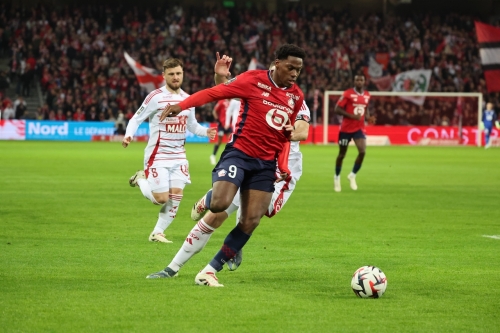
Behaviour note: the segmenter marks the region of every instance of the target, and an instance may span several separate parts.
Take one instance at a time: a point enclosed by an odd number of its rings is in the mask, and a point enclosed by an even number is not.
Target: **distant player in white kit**
[[[165,61],[163,65],[163,76],[167,85],[151,92],[145,99],[143,103],[129,122],[121,145],[125,148],[129,145],[140,124],[149,117],[150,136],[149,141],[145,149],[144,164],[144,170],[139,170],[130,178],[129,183],[132,187],[139,186],[142,194],[154,204],[161,206],[157,224],[148,239],[153,242],[172,243],[165,237],[164,233],[175,217],[182,198],[185,185],[190,183],[190,179],[185,147],[186,129],[198,136],[208,136],[211,140],[215,137],[216,129],[208,129],[198,124],[195,117],[194,108],[182,111],[175,117],[168,118],[161,122],[159,120],[161,112],[167,104],[177,104],[190,96],[180,88],[183,81],[183,62],[178,59],[172,58]]]

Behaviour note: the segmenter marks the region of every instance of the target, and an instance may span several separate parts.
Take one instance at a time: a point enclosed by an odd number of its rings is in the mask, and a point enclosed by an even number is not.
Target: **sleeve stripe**
[[[158,94],[162,92],[160,91],[162,90],[158,89],[150,93],[144,102],[144,104],[148,104],[153,97]]]

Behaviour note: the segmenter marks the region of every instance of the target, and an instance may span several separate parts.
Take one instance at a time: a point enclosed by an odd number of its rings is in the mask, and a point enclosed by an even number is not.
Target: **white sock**
[[[177,272],[188,260],[203,249],[208,242],[212,234],[215,229],[207,224],[206,224],[202,218],[192,229],[189,233],[181,248],[177,253],[168,267]]]
[[[340,175],[336,175],[333,177],[337,180],[340,179]]]
[[[352,172],[349,172],[351,173],[347,176],[350,177],[356,177],[356,174]]]
[[[156,226],[153,231],[153,234],[162,233],[165,231],[172,222],[176,216],[177,211],[183,196],[184,195],[178,195],[170,194],[168,202],[164,204],[160,210],[159,215]]]
[[[146,179],[139,179],[137,182],[142,193],[144,197],[151,201],[152,203],[156,205],[160,205],[155,199],[150,188],[149,183]]]
[[[241,210],[242,209],[238,208],[236,216],[236,225],[240,224],[239,223],[239,220],[241,216]]]
[[[213,273],[213,274],[217,273],[217,270],[214,268],[209,264],[199,273]]]

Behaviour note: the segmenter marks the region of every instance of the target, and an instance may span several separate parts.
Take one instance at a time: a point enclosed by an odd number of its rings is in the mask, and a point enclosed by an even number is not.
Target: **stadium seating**
[[[36,77],[42,89],[45,104],[35,116],[41,119],[71,118],[79,107],[88,115],[92,107],[96,107],[100,119],[114,120],[121,110],[127,118],[137,109],[145,96],[123,57],[124,50],[145,66],[160,69],[161,61],[172,56],[180,58],[185,62],[185,75],[183,87],[189,94],[213,85],[213,68],[216,50],[234,56],[233,75],[245,71],[252,57],[257,57],[260,63],[266,66],[273,60],[273,52],[280,44],[288,42],[297,44],[307,50],[306,65],[299,82],[310,105],[316,90],[343,90],[351,86],[351,74],[365,72],[371,56],[384,55],[386,63],[383,75],[392,75],[412,69],[432,69],[432,81],[429,90],[443,92],[483,92],[486,99],[500,107],[500,94],[487,94],[480,64],[472,17],[458,14],[437,15],[415,14],[409,17],[368,15],[356,18],[345,12],[330,12],[299,7],[278,13],[248,10],[241,14],[222,8],[203,9],[163,8],[137,8],[101,6],[65,7],[61,11],[43,4],[30,11],[14,10],[17,15],[11,15],[2,34],[10,59],[12,81],[23,75],[18,71],[27,63],[35,63]],[[442,123],[445,116],[450,123],[453,116],[450,110],[440,115],[425,115],[425,110],[417,108],[398,115],[396,119],[387,119],[387,124],[409,124],[417,121],[431,124]],[[197,115],[199,121],[212,121],[211,110],[207,107],[200,109]],[[477,117],[472,115],[464,120],[464,126],[477,123]],[[379,104],[374,106],[381,120],[386,116]],[[370,82],[369,89],[376,90],[377,86]]]

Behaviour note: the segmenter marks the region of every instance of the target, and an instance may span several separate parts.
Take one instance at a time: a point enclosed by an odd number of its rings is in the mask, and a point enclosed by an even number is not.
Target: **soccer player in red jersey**
[[[357,190],[356,175],[361,167],[366,151],[366,137],[364,132],[365,118],[370,119],[368,108],[368,104],[370,99],[370,95],[368,91],[364,90],[365,78],[363,75],[356,75],[354,79],[354,87],[345,91],[338,101],[334,111],[335,113],[343,116],[338,139],[339,149],[339,153],[337,157],[336,162],[334,181],[334,190],[339,193],[341,189],[340,174],[344,157],[345,157],[348,147],[350,141],[353,140],[358,150],[358,155],[355,161],[352,171],[347,177],[350,182],[350,186],[352,190]]]
[[[288,143],[296,117],[302,106],[304,97],[302,91],[295,83],[302,69],[306,51],[294,45],[286,44],[276,50],[275,71],[259,70],[248,71],[222,84],[197,92],[179,104],[166,107],[161,117],[175,116],[178,112],[216,100],[231,98],[240,98],[242,103],[237,123],[230,142],[226,147],[212,173],[213,188],[194,205],[191,216],[195,221],[201,219],[207,210],[217,213],[222,212],[228,208],[239,188],[241,196],[241,215],[240,222],[227,236],[221,249],[207,266],[194,278],[197,284],[216,287],[221,286],[214,274],[222,269],[224,264],[233,257],[246,243],[268,209],[274,190],[274,183],[289,177],[287,162],[288,158],[278,157]],[[275,172],[277,159],[281,177],[276,181]]]
[[[228,98],[223,100],[219,100],[216,104],[213,110],[213,115],[218,124],[217,128],[218,142],[214,146],[213,153],[210,157],[210,161],[212,165],[216,165],[216,155],[219,147],[222,143],[224,135],[227,135],[228,139],[232,132],[231,121],[231,117],[228,113],[228,109],[230,101]]]
[[[180,269],[197,253],[204,249],[214,231],[222,225],[222,224],[233,212],[238,211],[236,221],[238,225],[241,212],[239,209],[240,203],[240,194],[238,191],[228,209],[220,213],[213,213],[209,211],[197,222],[188,234],[183,244],[170,263],[164,270],[147,275],[147,279],[168,278],[172,278],[177,276]],[[288,163],[289,170],[292,172],[290,177],[283,181],[276,184],[274,193],[266,215],[270,218],[276,215],[284,206],[292,194],[302,174],[302,154],[299,147],[299,141],[308,139],[310,112],[305,102],[297,116],[295,124],[295,128],[290,137],[291,142]],[[226,75],[220,76],[219,71],[225,74],[227,70],[226,66],[232,59],[224,55],[221,59],[219,56],[214,69],[216,74],[215,78],[216,84],[224,84],[227,80]],[[230,259],[227,263],[229,270],[236,270],[242,262],[242,251],[240,250],[234,258]],[[275,70],[274,64],[269,68],[271,71]]]

